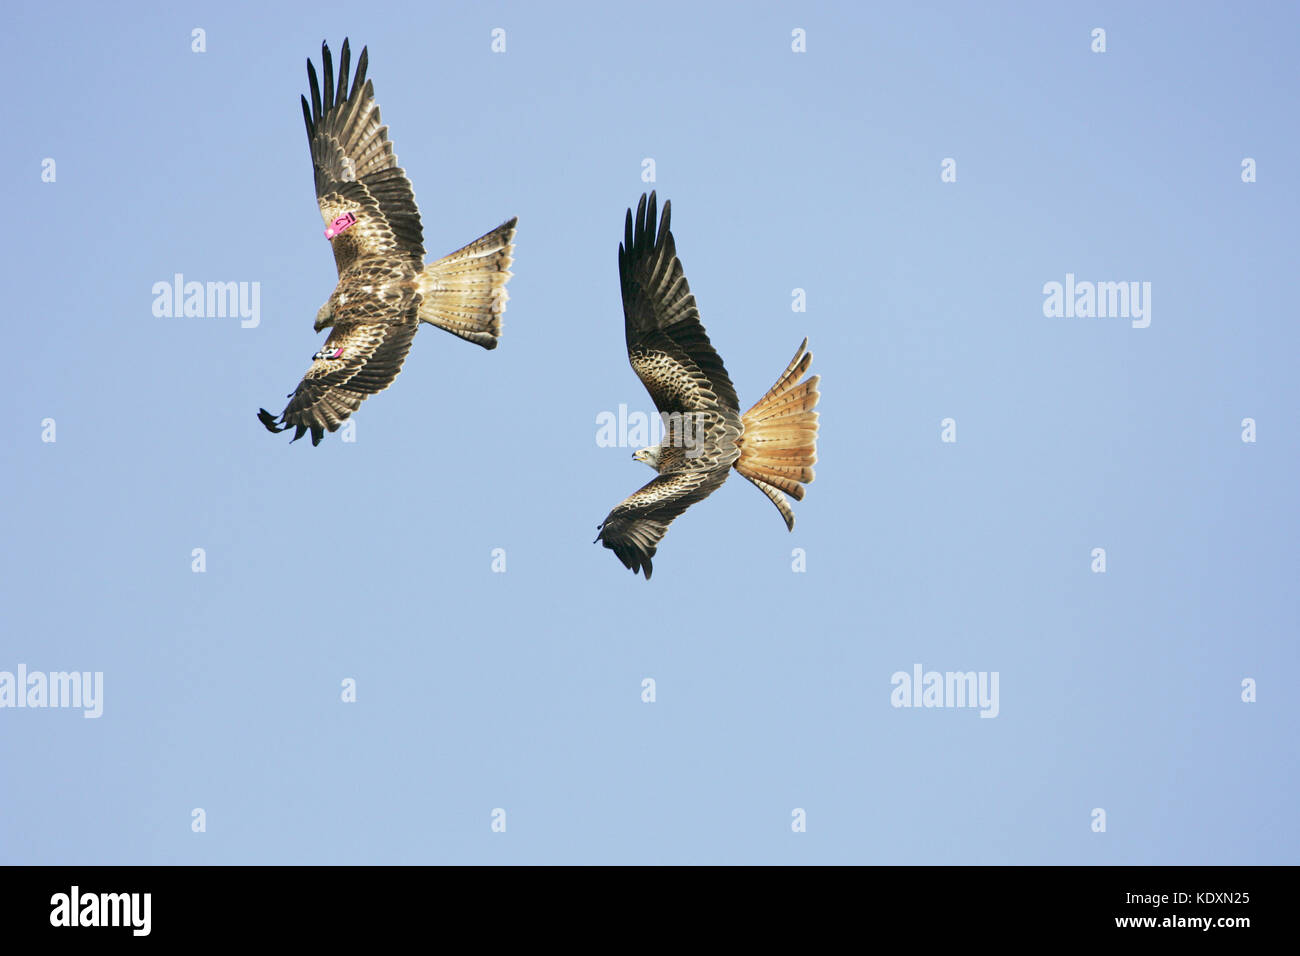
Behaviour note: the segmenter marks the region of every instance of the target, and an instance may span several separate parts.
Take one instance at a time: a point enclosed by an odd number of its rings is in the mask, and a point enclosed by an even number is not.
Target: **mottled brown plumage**
[[[636,453],[660,474],[612,510],[599,527],[597,540],[612,550],[625,566],[650,578],[653,558],[669,524],[692,504],[708,496],[724,482],[733,466],[774,502],[791,530],[795,519],[782,491],[802,499],[802,482],[812,481],[816,455],[818,376],[799,382],[811,363],[806,340],[774,387],[747,413],[740,415],[738,396],[723,364],[707,337],[676,250],[670,227],[671,204],[667,201],[656,233],[656,195],[642,196],[635,217],[628,209],[619,263],[629,360],[666,422],[665,438],[659,446]]]
[[[322,44],[323,84],[308,60],[311,102],[302,98],[319,206],[340,276],[335,289],[317,315],[315,329],[333,328],[278,420],[263,408],[258,417],[273,433],[294,427],[294,441],[310,430],[313,446],[355,412],[364,398],[388,387],[399,373],[420,323],[427,322],[491,350],[497,344],[513,252],[514,218],[460,250],[426,266],[421,219],[412,188],[395,155],[366,74],[369,53],[363,48],[349,88],[350,45],[344,40],[336,84],[329,46]],[[342,216],[353,219],[336,232],[333,225]]]

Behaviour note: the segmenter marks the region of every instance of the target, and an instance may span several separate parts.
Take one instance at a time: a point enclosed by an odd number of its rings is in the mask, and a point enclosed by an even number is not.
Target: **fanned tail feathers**
[[[804,381],[799,381],[809,368],[812,358],[805,339],[787,368],[772,387],[742,418],[744,429],[740,442],[740,456],[733,465],[739,473],[758,487],[777,507],[790,531],[794,525],[794,515],[785,495],[801,501],[804,495],[803,484],[814,480],[818,415],[814,410],[819,400],[819,376],[815,375]]]
[[[419,278],[419,288],[423,298],[419,311],[419,319],[490,350],[497,346],[501,330],[501,317],[508,299],[506,285],[511,275],[513,241],[517,219],[513,218],[496,229],[446,257],[425,266]]]

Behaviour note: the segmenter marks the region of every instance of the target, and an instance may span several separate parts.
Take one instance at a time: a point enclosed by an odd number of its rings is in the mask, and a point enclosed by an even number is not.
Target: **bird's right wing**
[[[661,475],[634,493],[611,511],[600,527],[597,539],[614,552],[623,564],[635,573],[643,570],[647,581],[653,572],[651,560],[670,523],[691,505],[707,497],[725,481],[729,468],[725,466],[709,470],[679,471]]]
[[[302,107],[313,163],[316,193],[324,222],[329,225],[348,212],[356,213],[358,222],[332,240],[340,274],[353,259],[382,253],[408,257],[421,266],[424,258],[421,220],[410,181],[399,164],[375,99],[372,82],[366,78],[368,52],[363,48],[349,89],[350,47],[346,38],[341,51],[337,86],[330,49],[322,44],[323,84],[319,80],[312,62],[308,60],[311,102],[302,96]],[[381,225],[387,241],[384,247],[361,245],[372,233],[354,231]],[[356,209],[359,201],[365,212]],[[358,200],[363,195],[371,201]]]

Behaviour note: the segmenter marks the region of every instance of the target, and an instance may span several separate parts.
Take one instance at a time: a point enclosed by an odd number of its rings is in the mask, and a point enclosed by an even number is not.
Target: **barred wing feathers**
[[[635,573],[642,572],[647,580],[651,578],[653,556],[670,523],[691,505],[705,498],[727,479],[728,467],[704,471],[683,471],[660,475],[637,491],[612,510],[600,527],[597,540],[613,551],[623,564]]]
[[[344,40],[336,85],[329,45],[322,44],[323,84],[318,78],[314,65],[308,60],[311,102],[301,97],[314,171],[316,192],[325,224],[352,208],[348,203],[356,202],[357,190],[344,190],[344,185],[354,184],[375,201],[366,205],[366,214],[333,244],[340,275],[353,260],[371,255],[396,255],[414,260],[417,271],[424,264],[422,224],[411,183],[399,164],[374,96],[373,83],[365,77],[369,53],[363,48],[349,89],[350,45]],[[384,221],[393,246],[371,246],[364,241],[371,237],[369,217],[376,214]]]
[[[656,230],[656,195],[642,196],[634,219],[630,209],[625,220],[625,236],[619,250],[619,266],[629,361],[661,412],[719,409],[739,413],[739,404],[735,389],[721,360],[708,339],[676,249],[671,230],[671,202],[665,202],[662,217]]]
[[[363,399],[387,388],[400,372],[419,325],[413,305],[400,321],[353,323],[335,326],[290,399],[278,421],[264,409],[259,411],[259,419],[271,431],[278,432],[295,427],[294,441],[310,430],[313,445],[319,444],[325,431],[333,432],[359,407]]]

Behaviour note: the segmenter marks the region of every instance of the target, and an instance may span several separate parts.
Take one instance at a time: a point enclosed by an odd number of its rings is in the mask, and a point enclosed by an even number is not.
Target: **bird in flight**
[[[301,98],[312,160],[318,203],[338,269],[338,284],[315,318],[315,331],[332,330],[278,419],[263,408],[258,418],[272,433],[294,428],[294,442],[310,430],[313,446],[355,412],[366,397],[386,389],[398,375],[421,322],[428,323],[490,350],[497,346],[507,295],[516,219],[512,219],[459,250],[426,265],[421,220],[410,181],[398,163],[366,73],[369,55],[363,47],[349,88],[350,47],[344,39],[336,84],[329,45],[322,44],[323,84],[308,59],[311,101]]]
[[[642,195],[635,218],[629,208],[618,256],[629,363],[649,392],[666,425],[662,443],[636,452],[633,457],[653,467],[659,475],[612,510],[598,528],[598,538],[627,568],[651,578],[653,556],[670,523],[691,505],[707,497],[725,481],[732,467],[761,490],[776,506],[791,531],[795,517],[785,495],[801,501],[805,483],[813,481],[818,423],[819,375],[800,381],[812,363],[806,338],[774,386],[743,416],[735,390],[722,361],[708,340],[676,250],[670,227],[670,203],[666,200],[656,233],[656,194]]]

